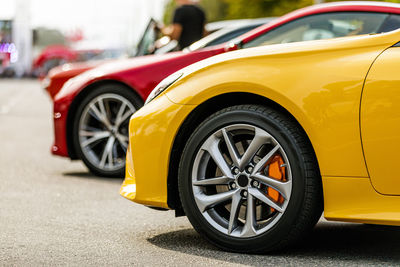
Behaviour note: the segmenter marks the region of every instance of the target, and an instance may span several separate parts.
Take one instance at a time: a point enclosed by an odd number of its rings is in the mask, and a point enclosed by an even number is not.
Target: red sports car
[[[190,64],[215,55],[238,49],[263,45],[331,38],[353,35],[370,34],[385,32],[400,28],[400,5],[377,2],[341,2],[312,6],[290,13],[272,22],[257,28],[239,37],[231,42],[192,51],[177,52],[161,55],[154,55],[135,58],[105,64],[81,74],[67,81],[54,100],[54,120],[55,142],[52,148],[52,153],[58,155],[82,160],[93,173],[104,176],[124,176],[125,156],[128,143],[128,124],[130,116],[143,105],[145,99],[159,82],[166,78],[163,84],[168,84],[168,79],[172,82],[175,77],[169,75]],[[158,159],[148,159],[156,163]]]
[[[84,61],[96,56],[104,51],[98,49],[86,50],[74,50],[68,47],[61,45],[52,45],[47,47],[37,56],[33,62],[32,67],[32,74],[42,79],[46,76],[50,69],[54,67],[58,66],[67,62]]]
[[[210,34],[192,45],[188,49],[191,51],[197,50],[225,42],[241,35],[259,26],[271,21],[274,18],[262,18],[260,19],[251,19],[222,21],[210,23],[206,25],[206,30],[212,34]],[[46,89],[53,100],[55,96],[60,90],[66,81],[90,69],[92,69],[107,62],[112,62],[111,58],[117,58],[115,57],[96,57],[92,60],[84,62],[69,63],[52,68],[46,77],[42,82],[42,86]],[[155,29],[156,21],[151,19],[136,49],[135,57],[151,54],[162,54],[170,52],[177,46],[177,41],[171,41],[169,37],[164,37],[158,40],[159,34]],[[157,49],[157,44],[160,46]]]

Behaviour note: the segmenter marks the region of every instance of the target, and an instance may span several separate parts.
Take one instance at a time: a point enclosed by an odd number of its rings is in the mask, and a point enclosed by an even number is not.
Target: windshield
[[[246,48],[273,44],[286,43],[324,39],[325,39],[356,35],[368,34],[380,32],[381,27],[389,16],[390,15],[385,13],[355,12],[338,12],[334,13],[327,13],[308,16],[297,19],[265,33],[258,37],[243,45],[243,48]]]
[[[188,51],[192,51],[211,46],[222,44],[234,39],[235,38],[256,28],[273,20],[275,18],[261,18],[263,19],[240,20],[232,21],[230,26],[225,26],[221,29],[214,32],[194,43],[184,50]],[[137,48],[137,52],[135,56],[141,56],[151,54],[162,54],[173,51],[174,51],[177,42],[166,37],[159,39],[160,33],[156,28],[156,20],[151,19]],[[226,25],[227,21],[224,21],[214,25],[214,28],[221,25]]]
[[[91,60],[96,60],[111,59],[123,57],[125,55],[125,51],[121,49],[108,49],[97,55],[91,58]]]
[[[141,56],[150,54],[154,53],[155,48],[154,44],[157,39],[159,35],[159,31],[157,30],[156,29],[156,21],[153,19],[151,19],[137,47],[137,51],[136,56]]]
[[[259,24],[253,24],[244,26],[236,27],[230,27],[224,28],[209,35],[194,43],[186,49],[189,51],[194,51],[202,48],[216,45],[224,43],[229,41],[255,28],[262,25],[261,23]]]

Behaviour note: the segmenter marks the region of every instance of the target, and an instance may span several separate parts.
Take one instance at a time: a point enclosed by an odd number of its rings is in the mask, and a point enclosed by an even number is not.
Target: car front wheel
[[[125,159],[128,143],[129,119],[134,112],[141,107],[142,103],[135,94],[128,89],[120,85],[114,84],[108,84],[93,89],[83,100],[78,107],[74,123],[73,134],[74,145],[78,155],[89,169],[96,175],[110,177],[123,177],[125,169]]]
[[[178,181],[181,200],[185,213],[196,230],[217,246],[230,251],[250,253],[258,253],[279,249],[292,243],[314,226],[322,212],[322,198],[321,179],[315,157],[309,141],[298,125],[290,118],[277,111],[257,105],[241,105],[225,109],[209,117],[197,128],[189,139],[184,150],[180,164]]]

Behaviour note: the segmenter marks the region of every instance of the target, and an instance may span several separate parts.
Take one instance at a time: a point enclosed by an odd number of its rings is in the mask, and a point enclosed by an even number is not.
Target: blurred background
[[[142,36],[150,19],[167,24],[171,22],[173,12],[176,4],[174,0],[75,0],[63,1],[41,0],[2,0],[0,10],[0,77],[44,76],[53,67],[68,62],[83,61],[94,59],[114,58],[136,54],[136,47]],[[236,19],[268,17],[277,17],[296,9],[310,5],[330,1],[316,0],[199,0],[198,4],[202,6],[206,13],[208,22]],[[391,2],[400,2],[400,0],[388,1]]]
[[[167,266],[218,265],[293,266],[400,266],[400,230],[392,227],[339,223],[322,221],[311,235],[298,248],[270,257],[263,255],[242,255],[222,252],[210,245],[195,232],[185,217],[175,218],[174,212],[157,211],[126,200],[119,193],[122,180],[98,177],[90,173],[82,161],[68,159],[68,139],[76,147],[80,145],[78,128],[73,120],[78,120],[77,112],[79,107],[90,106],[94,98],[111,98],[113,121],[124,112],[125,121],[129,122],[129,109],[123,110],[127,104],[134,106],[144,100],[157,83],[181,67],[216,53],[223,53],[232,43],[225,45],[231,38],[296,9],[328,1],[314,0],[197,0],[207,15],[207,33],[215,31],[177,54],[162,54],[174,50],[156,29],[156,25],[170,25],[177,0],[0,0],[0,248],[0,266],[52,266],[56,265]],[[301,40],[310,25],[312,37],[344,36],[366,30],[386,20],[386,15],[349,18],[345,14],[338,18],[320,19],[336,21],[335,35],[323,35],[326,23],[316,26],[313,20],[308,20],[299,26],[294,41]],[[93,130],[95,149],[86,151],[92,155],[116,155],[114,159],[107,156],[109,163],[124,166],[125,151],[121,148],[114,154],[114,146],[109,146],[107,138],[97,139],[94,116],[83,126]],[[67,88],[60,98],[55,97],[70,78],[91,69],[90,73],[106,78],[107,83],[97,83],[83,94],[78,95],[82,81],[94,83],[91,76],[74,79],[78,86]],[[346,95],[347,89],[331,92],[329,87],[320,90],[324,97]],[[139,59],[121,60],[121,68],[116,68],[120,58],[153,54],[160,54]],[[141,86],[144,99],[133,101],[137,95],[134,90],[136,81]],[[284,32],[281,36],[271,36],[273,42],[291,42]],[[97,72],[93,69],[104,64],[113,67]],[[400,25],[400,13],[393,16],[394,26]],[[82,143],[88,141],[91,133],[84,130]],[[236,24],[231,20],[263,18]],[[123,133],[128,139],[128,123],[124,123]],[[252,46],[268,40],[256,38]],[[218,41],[224,48],[210,49]],[[125,80],[129,92],[116,78]],[[57,143],[65,144],[63,155]],[[113,73],[114,81],[105,74]],[[161,48],[156,50],[157,38]],[[98,123],[101,133],[105,127]],[[65,131],[76,127],[76,132]]]
[[[94,56],[102,51],[107,50],[111,52],[127,51],[134,47],[150,18],[162,19],[166,0],[135,0],[131,1],[125,0],[83,0],[56,1],[48,0],[2,0],[0,10],[0,76],[22,76],[33,75],[35,64],[43,64],[34,60],[47,60],[38,57],[45,49],[49,50],[47,54],[55,53],[62,54],[64,61],[77,60],[84,60]]]

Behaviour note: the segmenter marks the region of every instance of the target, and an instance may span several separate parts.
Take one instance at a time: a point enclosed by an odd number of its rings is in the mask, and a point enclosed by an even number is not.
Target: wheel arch
[[[117,80],[112,80],[108,79],[106,80],[100,80],[90,84],[83,88],[74,98],[68,110],[66,129],[66,139],[68,152],[70,159],[78,159],[73,142],[73,126],[76,115],[77,109],[82,100],[88,95],[91,91],[100,86],[107,85],[112,85],[112,84],[121,86],[121,88],[125,88],[128,91],[134,93],[138,100],[144,103],[144,101],[140,94],[132,87],[125,83]]]
[[[189,115],[182,124],[176,136],[170,153],[170,157],[168,169],[167,186],[167,203],[169,207],[176,210],[176,216],[184,215],[179,195],[178,182],[178,173],[180,158],[186,142],[195,128],[205,119],[214,113],[225,108],[236,105],[253,104],[266,106],[274,109],[284,114],[293,120],[302,131],[307,138],[319,167],[318,159],[310,139],[305,130],[296,118],[285,108],[273,100],[257,94],[245,92],[233,92],[215,96],[197,106]]]

